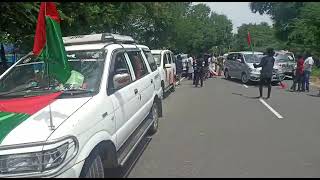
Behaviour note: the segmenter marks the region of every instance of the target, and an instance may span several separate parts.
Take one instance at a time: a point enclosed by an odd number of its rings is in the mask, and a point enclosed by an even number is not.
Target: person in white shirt
[[[303,91],[307,90],[305,91],[309,92],[309,81],[312,69],[313,63],[314,65],[314,61],[310,53],[308,51],[306,54],[306,58],[304,62],[304,78],[302,91]]]
[[[193,59],[191,55],[189,55],[187,66],[188,66],[188,80],[192,80],[193,72],[194,74],[193,65]]]

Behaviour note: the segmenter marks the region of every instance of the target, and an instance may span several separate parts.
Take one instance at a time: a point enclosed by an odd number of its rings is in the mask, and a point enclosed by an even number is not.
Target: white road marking
[[[182,77],[180,81],[180,82],[184,79],[186,78],[184,77]],[[176,82],[176,85],[178,85],[178,82]]]
[[[259,101],[263,104],[273,113],[280,119],[284,118],[277,112],[269,105],[262,99],[260,97]]]
[[[248,86],[244,84],[242,85],[246,88],[248,88]]]

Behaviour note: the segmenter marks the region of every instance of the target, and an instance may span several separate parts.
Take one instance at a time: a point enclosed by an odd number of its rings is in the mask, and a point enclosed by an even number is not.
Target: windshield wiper
[[[94,91],[85,89],[72,89],[68,90],[64,90],[63,93],[63,94],[74,95],[85,94],[90,93],[94,93]]]

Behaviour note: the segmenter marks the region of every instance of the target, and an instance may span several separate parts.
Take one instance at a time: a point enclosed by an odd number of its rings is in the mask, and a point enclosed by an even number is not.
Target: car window
[[[235,61],[235,54],[230,54],[227,56],[227,60],[234,61]]]
[[[170,65],[172,62],[172,58],[171,53],[167,53],[168,57],[168,61]]]
[[[167,64],[169,64],[169,60],[168,53],[165,53],[164,56],[164,65]]]
[[[175,63],[177,57],[172,54],[171,55],[173,64],[174,63]]]
[[[157,64],[155,60],[153,55],[152,55],[150,51],[147,51],[145,50],[143,51],[146,57],[152,71],[158,70],[157,69]]]
[[[115,57],[114,66],[110,68],[112,68],[113,69],[111,75],[112,76],[109,80],[110,83],[109,86],[112,90],[113,88],[114,90],[113,77],[115,74],[119,74],[128,73],[130,76],[130,82],[132,82],[132,78],[130,70],[124,54],[124,52],[118,52]]]
[[[137,80],[141,78],[145,75],[148,74],[148,71],[145,63],[140,52],[141,51],[130,51],[126,53],[128,54],[128,56],[133,67],[134,72]]]

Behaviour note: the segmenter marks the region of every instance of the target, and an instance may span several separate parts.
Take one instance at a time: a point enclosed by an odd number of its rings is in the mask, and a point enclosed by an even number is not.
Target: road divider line
[[[185,80],[185,77],[182,77],[180,81],[181,83],[184,78]],[[176,85],[178,85],[178,82],[176,82]]]
[[[269,105],[262,99],[260,97],[259,101],[263,104],[273,113],[280,119],[281,119],[284,117],[282,116]]]
[[[244,84],[242,85],[246,88],[248,88],[248,86]]]

